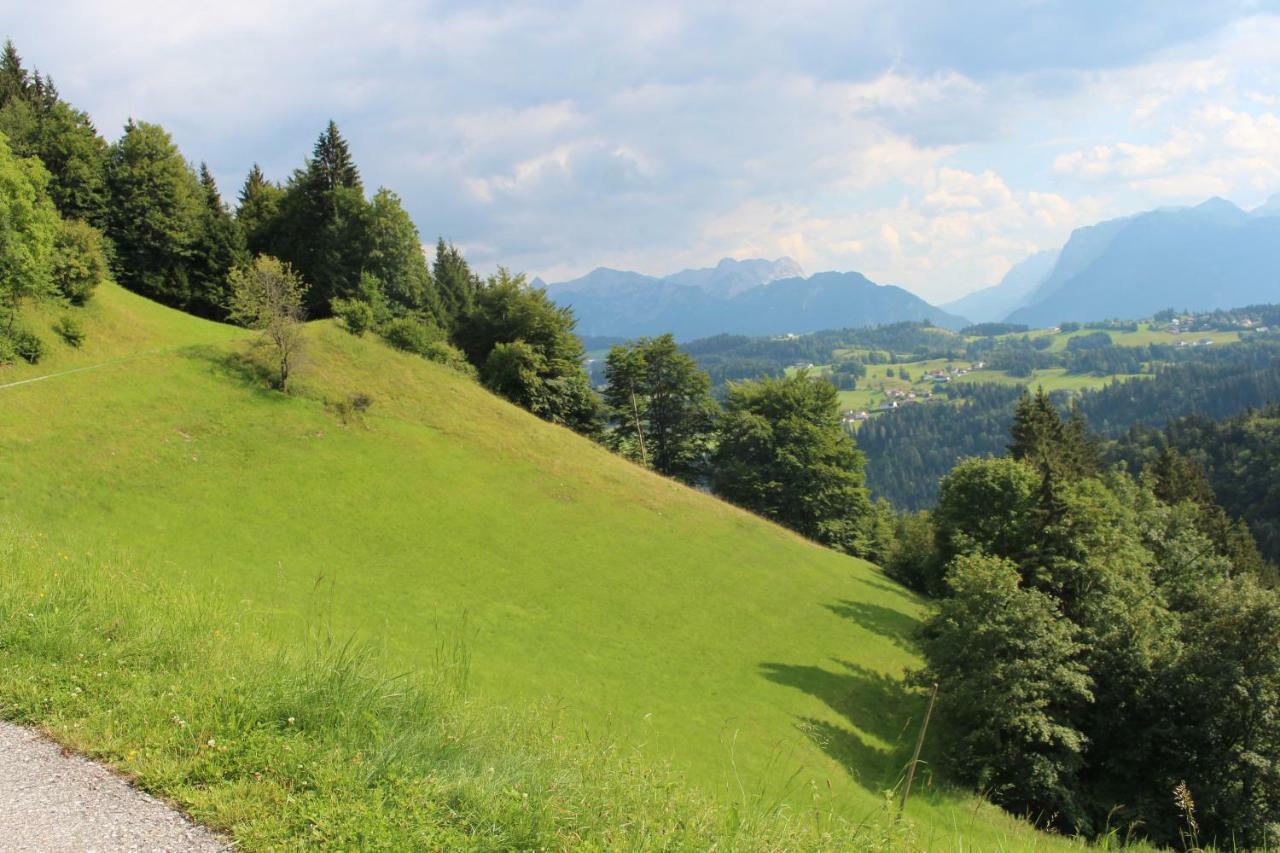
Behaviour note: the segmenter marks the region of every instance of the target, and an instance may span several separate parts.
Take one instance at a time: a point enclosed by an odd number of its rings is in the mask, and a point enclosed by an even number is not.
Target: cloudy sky
[[[349,138],[367,184],[389,186],[401,194],[427,240],[441,234],[459,243],[481,271],[502,264],[556,281],[605,265],[659,274],[734,257],[791,255],[808,270],[856,270],[940,302],[989,284],[1034,249],[1058,246],[1077,225],[1156,206],[1196,203],[1216,194],[1255,207],[1280,188],[1280,2],[898,2],[894,0],[589,3],[223,0],[217,3],[0,0],[0,18],[29,65],[51,72],[64,96],[91,113],[108,139],[132,116],[165,125],[192,161],[207,161],[231,197],[253,161],[281,180],[302,160],[330,116]]]

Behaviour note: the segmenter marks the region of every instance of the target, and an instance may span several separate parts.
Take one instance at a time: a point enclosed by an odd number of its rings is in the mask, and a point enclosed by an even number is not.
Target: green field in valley
[[[308,353],[290,397],[269,390],[258,373],[246,332],[179,314],[108,284],[80,314],[89,337],[74,351],[46,332],[47,360],[0,371],[0,516],[13,531],[40,536],[83,567],[108,559],[136,585],[138,601],[181,592],[187,607],[236,614],[263,626],[261,643],[294,648],[316,627],[374,642],[386,671],[430,670],[442,643],[466,642],[475,699],[494,707],[551,701],[560,708],[566,737],[593,739],[607,735],[687,774],[692,785],[726,802],[780,803],[799,814],[828,808],[851,821],[885,821],[882,791],[896,785],[919,721],[924,700],[901,680],[919,661],[910,638],[926,606],[869,564],[831,552],[735,508],[628,463],[566,430],[543,423],[445,368],[348,334],[329,321],[310,324]],[[925,773],[909,814],[922,845],[931,849],[1050,849],[1070,842],[1049,838]],[[113,746],[99,709],[87,708],[80,736],[50,710],[24,712],[87,749],[109,746],[104,755],[129,773],[144,766]],[[219,825],[238,827],[234,792],[219,796],[204,792],[200,815]],[[183,781],[160,777],[151,787],[190,802]],[[373,406],[361,415],[347,405],[354,394],[368,394]],[[33,314],[29,326],[46,331],[56,311]]]

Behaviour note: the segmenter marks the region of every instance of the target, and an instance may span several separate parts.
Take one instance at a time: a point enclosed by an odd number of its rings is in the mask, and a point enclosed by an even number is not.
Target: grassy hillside
[[[686,772],[696,785],[722,799],[778,801],[804,808],[834,806],[855,821],[880,813],[881,790],[896,783],[923,704],[901,684],[902,673],[918,663],[910,638],[923,604],[865,563],[835,554],[702,494],[662,479],[501,401],[449,370],[349,335],[326,321],[310,326],[310,349],[292,397],[270,391],[258,374],[245,333],[171,312],[115,287],[103,287],[82,315],[88,338],[76,351],[49,335],[46,362],[0,371],[0,514],[18,529],[40,531],[82,560],[108,553],[128,558],[143,597],[157,587],[185,592],[261,622],[263,642],[293,646],[317,623],[376,642],[387,670],[429,668],[441,641],[466,639],[475,694],[494,704],[557,700],[573,737],[611,734]],[[968,847],[1054,845],[991,808],[927,780],[909,814],[933,847],[963,835]],[[374,400],[366,415],[351,415],[343,404],[358,392]],[[44,331],[57,313],[36,314],[27,324]]]

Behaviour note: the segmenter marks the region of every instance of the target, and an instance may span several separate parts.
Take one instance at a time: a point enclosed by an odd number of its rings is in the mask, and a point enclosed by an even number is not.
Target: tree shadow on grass
[[[919,650],[915,642],[915,636],[920,624],[918,620],[897,610],[870,603],[850,600],[842,600],[832,604],[822,605],[827,609],[839,617],[851,620],[871,633],[884,637],[903,650],[916,654]]]
[[[183,350],[184,355],[208,365],[214,375],[231,381],[254,392],[259,396],[273,399],[282,397],[276,387],[277,374],[274,369],[262,356],[257,347],[229,350],[211,346],[202,345],[189,347]]]
[[[761,663],[762,673],[768,680],[803,691],[822,701],[848,725],[807,717],[797,718],[796,725],[812,742],[844,767],[853,779],[869,790],[878,791],[895,786],[910,755],[911,739],[923,711],[924,697],[906,687],[901,680],[843,660],[833,660],[834,668],[776,663]]]

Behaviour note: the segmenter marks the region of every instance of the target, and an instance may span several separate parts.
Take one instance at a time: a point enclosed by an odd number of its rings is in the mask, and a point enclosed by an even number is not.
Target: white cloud
[[[64,94],[91,111],[109,137],[130,114],[166,125],[192,160],[208,159],[229,195],[254,160],[280,179],[299,163],[326,120],[333,117],[347,133],[367,183],[397,188],[429,241],[438,233],[460,241],[482,269],[501,262],[555,280],[603,263],[660,273],[726,256],[791,254],[809,269],[850,268],[942,300],[990,283],[1026,253],[1063,242],[1071,228],[1103,216],[1212,193],[1264,194],[1280,186],[1280,136],[1274,92],[1280,91],[1280,18],[1259,15],[1236,21],[1216,4],[1165,4],[1101,13],[1088,4],[931,4],[906,10],[889,0],[805,0],[786,9],[760,0],[623,4],[562,2],[500,4],[405,0],[185,3],[159,2],[34,4],[0,0],[11,34],[29,60],[52,72]],[[1159,13],[1161,27],[1139,25]]]

